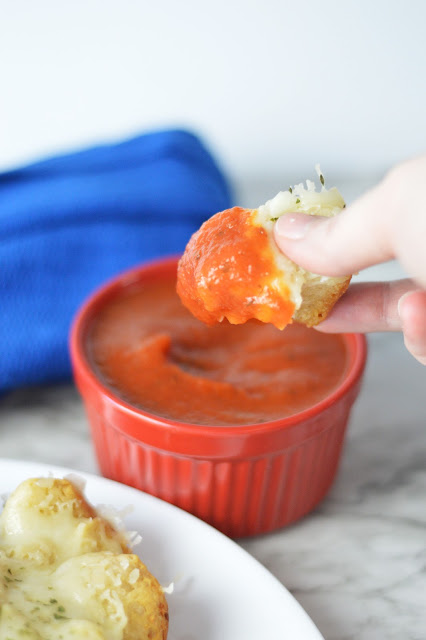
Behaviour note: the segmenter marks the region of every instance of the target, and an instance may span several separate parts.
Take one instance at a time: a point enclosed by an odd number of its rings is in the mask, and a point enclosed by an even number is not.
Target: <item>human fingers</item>
[[[318,274],[332,276],[342,276],[351,274],[371,265],[387,261],[394,256],[390,226],[392,216],[385,216],[387,197],[383,186],[379,185],[335,217],[312,216],[301,213],[291,213],[281,216],[275,224],[274,234],[277,245],[284,254],[303,268]]]
[[[408,350],[421,364],[426,365],[426,291],[407,292],[399,301],[399,315],[400,315],[405,345]]]
[[[329,315],[325,320],[315,327],[318,331],[334,333],[349,332],[365,333],[379,331],[402,331],[402,324],[398,306],[401,298],[418,287],[410,278],[398,281],[382,283],[363,283],[351,285],[343,297],[338,301]]]

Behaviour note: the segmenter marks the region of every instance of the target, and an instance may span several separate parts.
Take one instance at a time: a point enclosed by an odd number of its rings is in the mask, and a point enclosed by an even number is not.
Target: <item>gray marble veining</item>
[[[329,495],[314,513],[292,527],[266,537],[242,542],[243,546],[267,566],[293,593],[315,622],[327,640],[425,640],[426,633],[426,371],[405,352],[400,335],[375,335],[370,338],[370,354],[363,391],[354,409],[338,478]]]
[[[363,389],[353,412],[339,473],[333,489],[316,511],[291,527],[269,535],[240,541],[243,547],[262,562],[296,597],[314,621],[327,640],[426,640],[426,371],[406,353],[400,335],[384,334],[370,337],[370,354]],[[13,392],[0,399],[0,456],[62,465],[90,472],[97,471],[81,400],[71,384]]]

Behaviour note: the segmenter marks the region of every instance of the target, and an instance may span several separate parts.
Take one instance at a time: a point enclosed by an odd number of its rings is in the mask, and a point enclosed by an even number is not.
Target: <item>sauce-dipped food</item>
[[[306,186],[299,184],[279,194],[257,209],[247,209],[236,207],[217,213],[205,222],[191,238],[179,263],[177,290],[184,305],[198,318],[209,325],[225,319],[234,324],[242,324],[253,317],[282,329],[294,320],[311,327],[324,320],[336,302],[347,289],[351,276],[337,278],[317,275],[303,269],[287,258],[278,248],[274,240],[273,227],[278,218],[292,212],[302,212],[313,216],[317,215],[331,217],[341,212],[345,206],[344,200],[336,188],[327,190],[324,186],[324,179],[318,168],[322,188],[317,192],[314,183],[308,180]]]

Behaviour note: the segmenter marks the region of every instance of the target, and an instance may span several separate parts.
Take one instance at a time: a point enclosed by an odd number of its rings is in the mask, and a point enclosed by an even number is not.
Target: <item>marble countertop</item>
[[[241,545],[271,571],[299,601],[327,640],[426,640],[426,370],[407,353],[400,334],[376,334],[369,337],[369,357],[362,391],[353,409],[339,473],[331,492],[315,511],[296,524],[272,534],[240,541]],[[0,457],[40,462],[94,473],[98,472],[81,400],[71,384],[16,391],[0,398]],[[281,179],[269,181],[247,181],[237,186],[243,206],[254,206],[282,188]],[[392,262],[365,270],[357,277],[357,281],[398,279],[405,276],[398,264]],[[373,175],[361,180],[338,183],[348,203],[377,181]]]
[[[401,336],[397,334],[378,334],[369,337],[370,351],[363,390],[353,410],[341,465],[335,485],[327,497],[315,511],[297,524],[272,534],[240,541],[243,547],[268,568],[294,595],[316,624],[326,640],[426,640],[426,620],[426,369],[414,361],[404,349]],[[97,473],[97,466],[91,445],[82,403],[74,387],[68,384],[13,392],[0,398],[0,456],[66,466],[79,470]]]

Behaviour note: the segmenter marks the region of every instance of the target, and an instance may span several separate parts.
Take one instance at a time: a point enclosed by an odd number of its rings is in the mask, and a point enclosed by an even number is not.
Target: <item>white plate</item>
[[[143,539],[135,550],[163,586],[175,582],[174,594],[167,596],[170,613],[169,640],[324,640],[321,635],[302,608],[286,589],[258,562],[234,542],[197,518],[165,502],[132,488],[97,476],[76,472],[87,481],[85,495],[94,504],[108,504],[120,509],[132,505],[132,511],[125,519],[127,529],[139,531]],[[9,493],[22,481],[29,477],[45,476],[51,473],[62,478],[72,470],[42,464],[0,459],[0,494]]]

